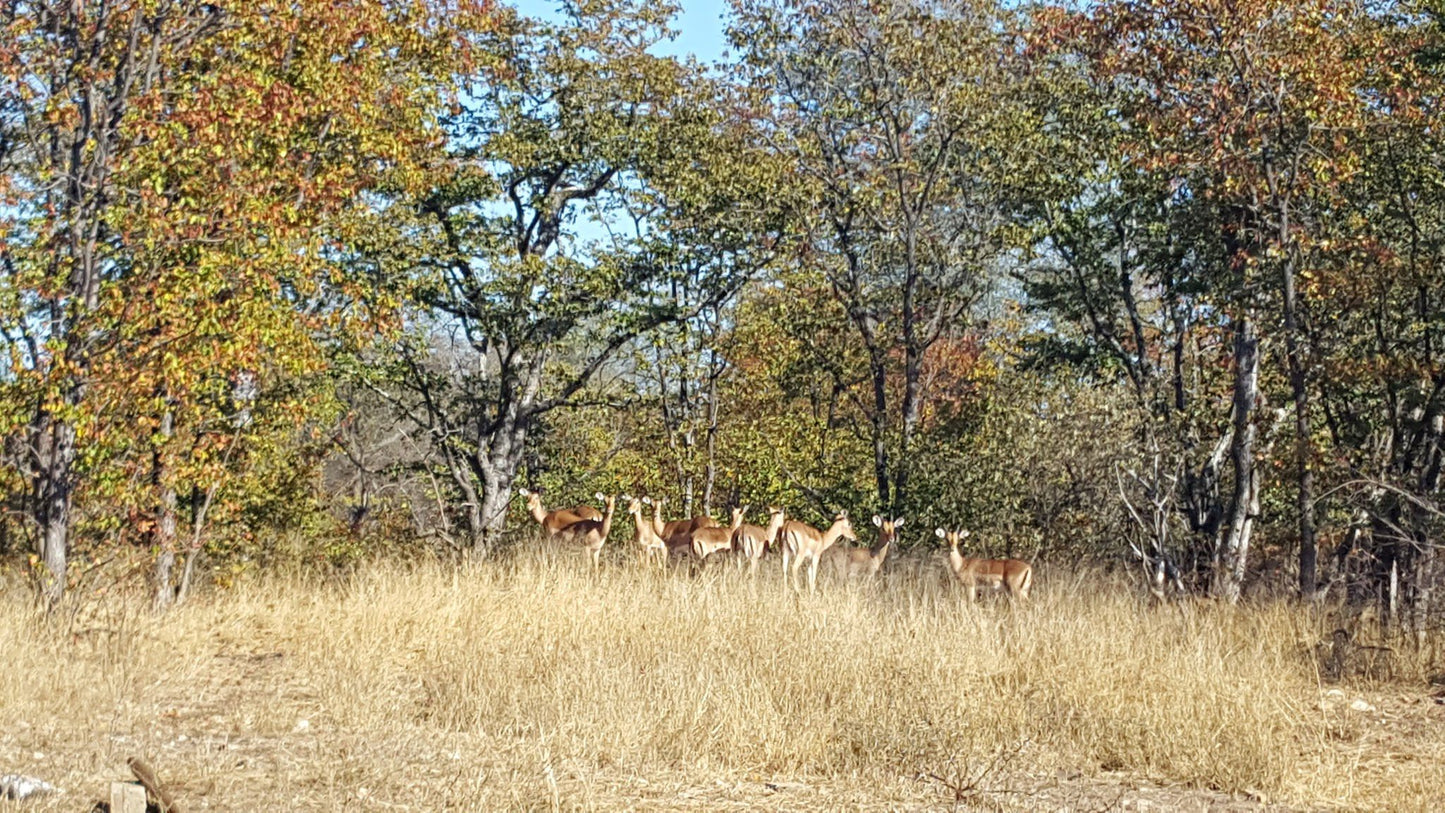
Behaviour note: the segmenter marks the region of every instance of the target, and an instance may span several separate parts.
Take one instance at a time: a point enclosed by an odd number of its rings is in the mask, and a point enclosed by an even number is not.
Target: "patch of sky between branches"
[[[671,56],[684,59],[690,56],[707,66],[723,60],[726,43],[725,25],[726,0],[680,0],[680,12],[669,26],[677,33],[673,39],[660,42],[651,50],[659,56]],[[636,226],[630,219],[611,210],[605,195],[573,213],[571,233],[559,247],[575,258],[585,260],[597,247],[615,246],[618,240],[636,236]],[[563,22],[560,5],[552,0],[520,0],[514,5],[522,15],[552,22]]]

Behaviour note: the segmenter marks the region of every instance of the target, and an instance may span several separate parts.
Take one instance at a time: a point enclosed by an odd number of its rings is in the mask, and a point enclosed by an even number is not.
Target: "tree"
[[[923,359],[934,344],[953,334],[991,278],[992,265],[1006,248],[1008,198],[1001,181],[1012,159],[1007,147],[1019,124],[1009,100],[1011,42],[1001,31],[1005,16],[991,2],[798,2],[790,0],[740,0],[730,37],[741,50],[744,74],[773,104],[767,127],[773,146],[794,166],[803,189],[804,260],[822,271],[866,354],[868,393],[859,405],[869,421],[877,505],[887,514],[910,507],[909,483],[920,419],[929,397],[922,377]],[[889,382],[895,378],[902,382],[895,396]],[[845,392],[852,384],[841,378],[836,384]]]
[[[1243,578],[1260,486],[1255,461],[1261,358],[1267,354],[1272,311],[1276,306],[1294,412],[1296,493],[1301,595],[1311,596],[1315,588],[1315,509],[1313,428],[1303,323],[1307,310],[1297,282],[1311,254],[1327,250],[1316,238],[1342,184],[1360,163],[1345,134],[1362,130],[1377,112],[1360,92],[1375,69],[1372,27],[1360,3],[1325,0],[1301,4],[1261,0],[1255,2],[1155,3],[1106,3],[1090,11],[1082,28],[1090,65],[1102,80],[1134,88],[1130,136],[1121,142],[1128,156],[1143,167],[1168,173],[1187,196],[1209,201],[1219,214],[1219,226],[1234,274],[1228,301],[1233,339],[1232,427],[1230,449],[1234,478],[1214,590],[1234,601]]]
[[[1413,8],[1421,14],[1378,15],[1378,40],[1371,61],[1377,67],[1360,89],[1381,114],[1373,126],[1354,137],[1362,155],[1361,170],[1348,180],[1339,214],[1324,237],[1335,247],[1326,259],[1302,274],[1302,290],[1316,306],[1306,327],[1311,355],[1320,360],[1315,378],[1333,464],[1323,470],[1322,495],[1334,495],[1347,528],[1335,553],[1335,572],[1347,582],[1351,601],[1379,599],[1382,623],[1412,628],[1419,641],[1439,611],[1439,538],[1442,516],[1438,501],[1445,443],[1445,379],[1442,375],[1439,338],[1445,315],[1439,247],[1445,234],[1445,199],[1438,162],[1442,37],[1440,4],[1428,3]]]
[[[566,3],[558,24],[513,16],[494,44],[502,69],[470,87],[449,125],[452,143],[425,196],[395,200],[388,214],[401,227],[358,248],[381,275],[401,281],[420,331],[397,349],[391,381],[375,384],[407,419],[424,428],[461,505],[470,548],[484,554],[501,532],[531,430],[550,411],[587,404],[589,384],[636,338],[729,296],[755,264],[743,257],[759,249],[762,230],[723,225],[728,220],[757,222],[757,207],[736,205],[740,191],[767,180],[758,175],[767,162],[748,160],[747,119],[727,119],[736,101],[697,65],[649,53],[666,32],[674,7],[623,2],[599,5]],[[684,304],[665,296],[669,284],[690,275],[696,296]]]
[[[26,437],[25,469],[44,568],[44,592],[53,604],[65,589],[74,497],[93,472],[104,472],[108,448],[150,445],[163,599],[173,556],[175,495],[182,453],[221,448],[199,441],[215,412],[236,409],[225,397],[239,375],[263,376],[268,358],[303,367],[319,363],[314,330],[342,314],[316,307],[329,292],[356,293],[335,272],[322,224],[334,224],[360,191],[398,170],[424,142],[438,84],[468,52],[455,32],[489,18],[483,3],[448,4],[444,15],[431,2],[257,4],[234,10],[188,0],[86,4],[17,1],[6,4],[0,50],[5,136],[0,142],[5,250],[3,319],[10,364],[3,397]],[[108,422],[109,415],[134,417],[140,425]]]

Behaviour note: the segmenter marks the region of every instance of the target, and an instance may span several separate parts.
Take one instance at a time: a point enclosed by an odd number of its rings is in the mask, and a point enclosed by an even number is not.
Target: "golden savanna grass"
[[[823,582],[818,596],[794,596],[782,587],[774,560],[754,585],[726,570],[660,577],[614,559],[593,575],[577,557],[531,551],[460,569],[377,565],[344,581],[268,578],[202,598],[157,620],[137,601],[111,600],[66,623],[40,622],[25,593],[14,588],[0,605],[0,771],[35,775],[68,789],[65,796],[24,805],[26,810],[78,810],[124,772],[125,757],[143,754],[179,784],[192,809],[244,810],[741,809],[938,809],[960,803],[991,809],[1099,809],[1153,787],[1172,794],[1163,807],[1208,807],[1201,799],[1259,799],[1302,808],[1437,810],[1445,799],[1445,719],[1424,694],[1424,683],[1344,687],[1349,698],[1364,692],[1382,711],[1371,715],[1322,704],[1315,650],[1324,622],[1288,606],[1152,608],[1123,585],[1044,570],[1028,608],[992,601],[968,608],[947,585],[896,574],[870,589]]]

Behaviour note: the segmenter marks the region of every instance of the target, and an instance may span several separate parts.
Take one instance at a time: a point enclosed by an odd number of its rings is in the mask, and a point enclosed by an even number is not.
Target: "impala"
[[[549,537],[554,539],[566,529],[579,522],[600,520],[602,515],[589,508],[597,516],[588,517],[578,513],[576,509],[561,509],[549,512],[544,509],[539,493],[522,488],[518,493],[526,498],[528,510],[533,519],[538,522]]]
[[[640,498],[624,497],[628,502],[628,510],[634,521],[636,528],[634,540],[639,550],[639,555],[644,565],[654,560],[658,565],[665,565],[667,550],[665,543],[657,533],[652,522],[643,518],[643,506],[652,502],[646,497]]]
[[[716,529],[722,526],[711,517],[706,515],[699,515],[690,519],[676,520],[664,523],[657,527],[660,520],[660,506],[654,517],[654,524],[657,529],[658,534],[672,546],[676,541],[688,542],[697,530],[711,528]]]
[[[733,539],[742,522],[742,511],[734,509],[732,513],[732,527],[725,528],[713,526],[696,528],[690,535],[692,555],[700,562],[705,562],[712,554],[733,549]]]
[[[896,542],[896,531],[904,526],[904,518],[886,520],[875,514],[872,521],[879,529],[879,540],[872,548],[845,548],[840,546],[831,548],[825,554],[835,574],[841,579],[862,578],[870,579],[876,576],[887,558],[892,545]]]
[[[989,589],[1002,589],[1011,597],[1027,600],[1032,580],[1031,567],[1028,563],[1015,559],[986,559],[965,557],[959,550],[960,543],[970,535],[970,531],[963,529],[948,531],[938,527],[935,534],[949,546],[949,563],[951,571],[965,589],[970,602],[975,601],[979,585]]]
[[[603,513],[590,505],[580,504],[568,510],[585,520],[599,520],[603,518]],[[599,492],[593,495],[598,502],[605,502],[605,496]]]
[[[755,576],[759,561],[766,552],[769,546],[776,546],[778,535],[785,521],[784,509],[776,507],[768,507],[770,518],[767,528],[741,523],[741,516],[748,510],[744,507],[740,509],[734,509],[733,524],[735,528],[733,539],[733,547],[747,560],[750,575]]]
[[[662,516],[662,509],[665,498],[657,498],[653,503],[653,525],[654,533],[663,541],[668,559],[691,556],[691,542],[690,535],[672,536],[667,533],[669,526],[676,526],[678,522],[664,523]]]
[[[605,510],[601,520],[582,520],[565,527],[553,536],[562,542],[584,546],[588,550],[593,570],[599,568],[601,551],[610,532],[617,498],[609,495],[605,500]]]
[[[810,593],[815,592],[818,566],[821,556],[841,538],[856,542],[856,537],[846,512],[839,512],[831,526],[824,532],[797,521],[788,519],[782,526],[781,540],[784,577],[791,573],[790,583],[795,590],[799,589],[797,579],[803,560],[810,559],[809,578]]]

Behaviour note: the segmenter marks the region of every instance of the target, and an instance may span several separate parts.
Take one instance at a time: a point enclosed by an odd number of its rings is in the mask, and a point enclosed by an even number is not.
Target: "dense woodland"
[[[165,606],[197,583],[295,562],[340,566],[372,556],[484,557],[534,538],[518,489],[541,490],[548,505],[573,505],[597,491],[663,497],[678,516],[774,503],[815,524],[838,511],[908,517],[901,545],[935,545],[934,526],[967,527],[978,550],[1066,567],[1091,560],[1156,570],[1191,593],[1235,601],[1257,584],[1274,594],[1340,595],[1415,635],[1440,625],[1442,435],[1445,431],[1445,159],[1445,3],[1330,0],[1142,0],[1040,5],[966,0],[733,0],[727,58],[714,66],[663,55],[675,9],[645,0],[567,0],[542,19],[489,0],[5,1],[0,46],[0,495],[0,550],[52,604],[126,563]]]

